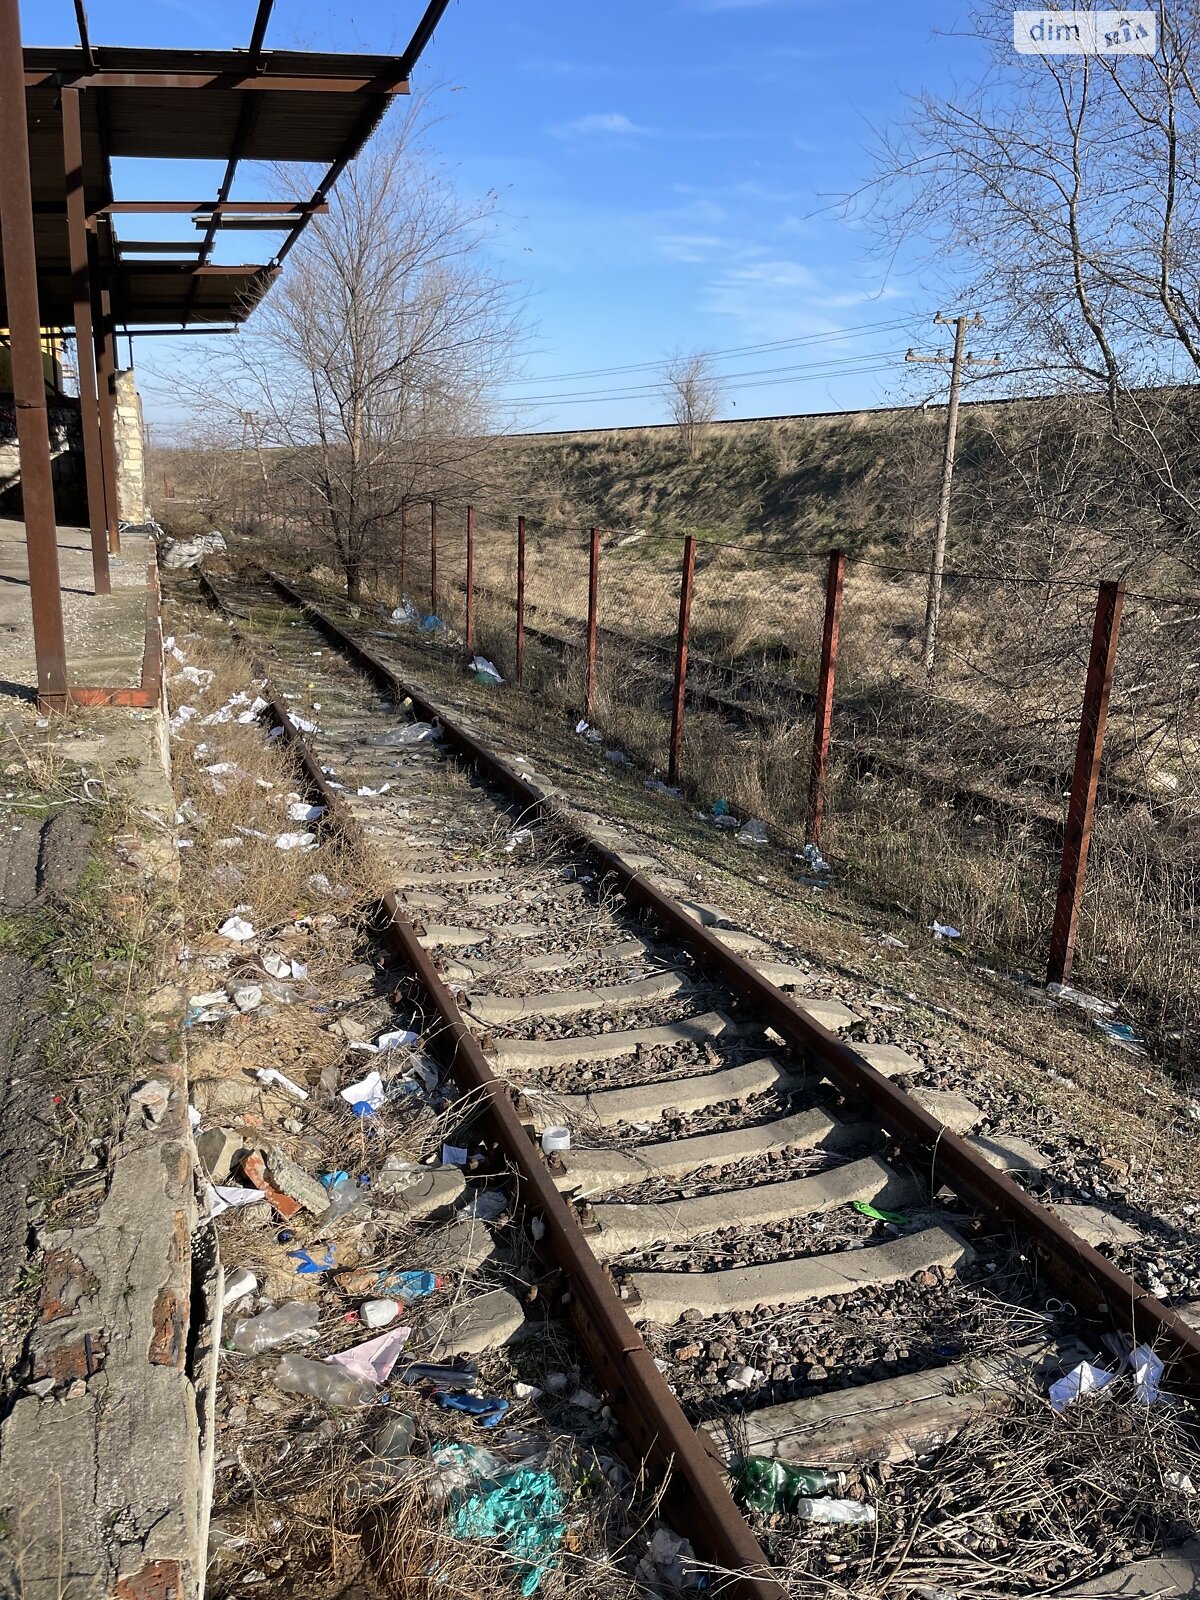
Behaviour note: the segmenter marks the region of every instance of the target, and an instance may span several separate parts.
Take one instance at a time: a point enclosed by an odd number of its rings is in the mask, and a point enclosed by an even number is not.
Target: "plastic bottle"
[[[876,1519],[874,1508],[862,1502],[845,1499],[817,1498],[800,1497],[796,1502],[795,1513],[801,1521],[846,1524],[873,1524]]]
[[[289,1302],[253,1317],[239,1321],[235,1326],[231,1341],[232,1347],[240,1353],[254,1355],[273,1348],[299,1335],[315,1329],[319,1319],[319,1311],[316,1306],[299,1302]]]
[[[349,1406],[370,1403],[378,1394],[377,1386],[356,1378],[339,1366],[289,1353],[281,1357],[273,1378],[275,1386],[285,1392],[320,1399],[334,1406]]]
[[[744,1501],[767,1516],[778,1511],[793,1512],[800,1497],[819,1495],[843,1489],[847,1480],[844,1473],[816,1468],[793,1467],[773,1458],[750,1454],[740,1460],[737,1470],[737,1486]]]
[[[319,1219],[319,1227],[322,1232],[345,1215],[366,1196],[366,1191],[356,1180],[345,1173],[339,1173],[330,1184],[326,1185],[330,1197],[328,1206]]]

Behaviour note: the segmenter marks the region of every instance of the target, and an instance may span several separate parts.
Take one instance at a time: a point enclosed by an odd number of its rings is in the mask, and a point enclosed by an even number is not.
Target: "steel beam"
[[[94,332],[99,403],[99,413],[110,553],[120,553],[119,509],[115,421],[116,415],[115,379],[116,375],[116,350],[110,291],[101,281],[97,286],[98,315]]]
[[[345,94],[376,98],[407,94],[411,85],[403,72],[388,72],[374,76],[302,76],[270,73],[266,70],[253,71],[145,72],[112,70],[101,67],[97,71],[60,69],[56,70],[32,69],[24,72],[24,87],[31,88],[68,85],[81,89],[128,90],[262,91]]]
[[[69,702],[45,384],[43,367],[25,92],[22,84],[19,0],[0,0],[0,227],[18,441],[39,706],[63,710]]]
[[[94,585],[97,595],[110,594],[108,535],[92,320],[91,291],[83,181],[82,141],[78,90],[65,88],[61,95],[65,177],[79,395]]]

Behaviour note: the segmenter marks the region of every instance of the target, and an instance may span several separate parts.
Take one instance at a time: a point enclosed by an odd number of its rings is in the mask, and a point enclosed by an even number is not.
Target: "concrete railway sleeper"
[[[738,1575],[741,1593],[783,1593],[727,1489],[717,1453],[750,1445],[797,1461],[816,1456],[830,1437],[829,1409],[811,1398],[722,1415],[709,1404],[682,1409],[636,1322],[666,1338],[708,1316],[808,1305],[870,1287],[944,1282],[975,1261],[974,1239],[1011,1231],[1041,1274],[1088,1317],[1155,1346],[1167,1362],[1169,1388],[1194,1399],[1200,1391],[1200,1340],[1187,1321],[1142,1289],[1010,1175],[1037,1159],[1017,1141],[971,1139],[971,1109],[954,1096],[909,1094],[893,1080],[914,1065],[896,1046],[857,1050],[836,1034],[856,1013],[819,997],[792,999],[771,977],[802,988],[805,974],[745,931],[723,926],[719,909],[681,903],[654,880],[664,875],[621,855],[621,836],[494,751],[284,580],[270,575],[275,593],[402,708],[440,728],[438,744],[388,740],[388,717],[326,718],[308,742],[288,716],[284,685],[301,683],[285,629],[272,632],[272,707],[314,791],[340,825],[381,838],[379,808],[392,808],[399,827],[444,749],[479,778],[469,803],[494,810],[500,847],[490,861],[442,856],[409,836],[410,859],[388,863],[393,887],[382,897],[379,931],[412,968],[457,1083],[483,1097],[489,1129],[518,1177],[524,1209],[546,1222],[544,1246],[570,1282],[570,1315],[633,1452],[669,1480],[679,1518],[704,1556]],[[979,1409],[978,1394],[960,1394],[971,1360],[898,1380],[914,1440],[936,1435]],[[837,1241],[822,1229],[856,1203],[908,1215],[876,1238]],[[833,1430],[837,1454],[881,1436],[879,1414],[896,1402],[861,1389],[861,1422]],[[572,1130],[571,1149],[547,1159],[535,1137],[558,1122]],[[1011,1363],[993,1362],[996,1396],[1015,1383]],[[201,576],[210,597],[227,604],[238,596]],[[620,889],[619,903],[599,905],[598,884]],[[753,1167],[766,1161],[770,1182],[757,1182]],[[262,612],[266,588],[248,592]],[[707,1443],[687,1417],[705,1421]],[[536,873],[523,863],[523,835]]]

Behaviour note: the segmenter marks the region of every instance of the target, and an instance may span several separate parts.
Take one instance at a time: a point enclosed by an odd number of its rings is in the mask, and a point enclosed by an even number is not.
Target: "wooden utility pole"
[[[923,664],[927,674],[932,674],[934,666],[955,456],[959,401],[966,331],[968,327],[982,326],[983,318],[977,314],[972,317],[962,314],[952,317],[939,312],[934,323],[955,326],[954,354],[920,354],[910,349],[906,354],[906,361],[913,362],[951,363],[951,377],[941,485],[927,596],[923,654]],[[966,364],[999,365],[999,357],[979,358],[968,352],[965,357]]]

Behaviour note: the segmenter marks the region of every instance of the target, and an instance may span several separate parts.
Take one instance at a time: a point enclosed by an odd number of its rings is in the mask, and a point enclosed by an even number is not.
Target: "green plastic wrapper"
[[[480,1479],[471,1489],[455,1491],[449,1527],[456,1538],[493,1541],[501,1546],[518,1571],[522,1596],[532,1596],[554,1561],[565,1532],[563,1493],[553,1475],[525,1467]]]
[[[736,1489],[743,1502],[765,1515],[781,1512],[794,1512],[799,1499],[819,1495],[842,1488],[845,1481],[843,1473],[821,1469],[793,1467],[769,1457],[750,1455],[739,1460],[735,1474]]]

